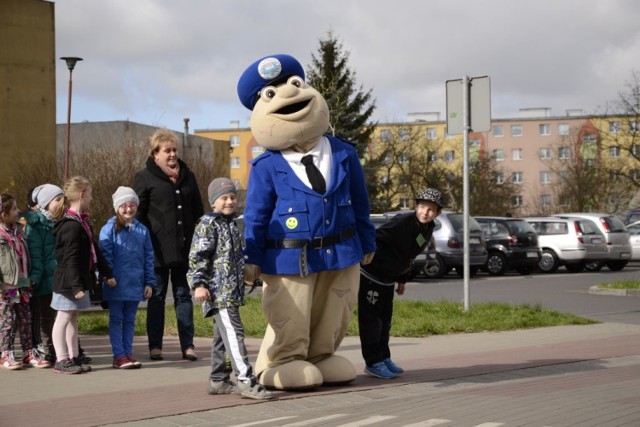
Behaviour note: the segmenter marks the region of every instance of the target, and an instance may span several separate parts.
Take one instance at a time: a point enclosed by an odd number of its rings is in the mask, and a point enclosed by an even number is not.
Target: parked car
[[[629,225],[633,223],[638,222],[640,221],[640,209],[633,209],[629,211],[628,211],[623,222],[625,225]]]
[[[524,218],[534,229],[538,235],[538,243],[542,250],[541,258],[538,264],[539,271],[546,273],[553,273],[562,265],[571,272],[579,272],[583,270],[588,262],[605,261],[608,255],[605,237],[593,221],[585,218],[535,217]]]
[[[444,211],[434,220],[435,226],[432,238],[433,246],[429,250],[430,255],[422,270],[423,274],[430,278],[440,278],[454,268],[458,275],[463,276],[464,256],[464,218],[463,213]],[[485,265],[488,256],[483,232],[477,221],[469,216],[469,260],[470,276],[474,276],[481,266]]]
[[[632,254],[631,257],[631,261],[640,261],[640,221],[637,221],[627,225],[627,229],[630,235],[630,242]]]
[[[588,262],[585,267],[588,271],[599,271],[605,264],[611,271],[620,271],[625,267],[631,258],[631,249],[629,233],[622,221],[613,215],[602,213],[565,213],[553,215],[554,216],[565,218],[570,217],[578,217],[592,220],[603,233],[605,237],[608,251],[608,255],[605,261]]]
[[[524,275],[532,273],[538,266],[541,256],[541,249],[538,243],[538,235],[530,224],[522,218],[480,216],[482,217],[474,217],[483,229],[488,253],[487,260],[483,269],[493,276],[503,275],[509,269],[513,269]]]

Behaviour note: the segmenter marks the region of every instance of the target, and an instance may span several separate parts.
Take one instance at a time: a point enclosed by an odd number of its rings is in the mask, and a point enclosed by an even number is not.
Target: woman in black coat
[[[169,280],[171,280],[179,337],[183,358],[193,361],[197,360],[193,342],[194,333],[192,296],[186,279],[188,267],[188,255],[195,226],[204,211],[198,185],[195,176],[177,156],[177,136],[169,129],[158,129],[151,138],[150,153],[145,168],[136,174],[133,186],[140,200],[137,217],[150,231],[155,257],[155,270],[157,281],[157,286],[147,305],[147,330],[151,360],[162,360],[162,349],[165,313],[165,302]]]

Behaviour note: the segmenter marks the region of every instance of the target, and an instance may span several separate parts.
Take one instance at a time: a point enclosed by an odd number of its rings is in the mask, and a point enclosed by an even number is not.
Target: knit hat
[[[63,190],[59,187],[55,185],[47,183],[39,186],[34,189],[31,194],[31,199],[39,205],[41,209],[45,209],[53,199],[64,194]]]
[[[235,185],[231,179],[225,178],[216,178],[208,185],[208,196],[209,204],[213,205],[217,199],[223,195],[230,193],[237,194],[237,189],[236,191]]]
[[[128,187],[120,186],[112,196],[114,209],[117,212],[119,208],[122,204],[133,202],[135,203],[139,203],[139,199],[136,193],[132,188]]]
[[[415,199],[417,201],[423,200],[426,201],[430,201],[436,203],[441,209],[443,206],[443,200],[441,192],[439,190],[432,188],[423,188],[416,194]]]

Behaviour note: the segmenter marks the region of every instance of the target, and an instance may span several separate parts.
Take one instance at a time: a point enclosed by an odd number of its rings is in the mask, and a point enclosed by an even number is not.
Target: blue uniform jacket
[[[144,286],[156,287],[156,280],[154,269],[154,253],[149,231],[142,223],[134,219],[130,227],[123,227],[119,232],[115,233],[115,217],[111,217],[102,228],[100,234],[100,248],[107,262],[112,269],[117,285],[112,288],[103,283],[102,299],[106,301],[144,301]]]
[[[375,229],[369,219],[370,210],[367,190],[360,161],[353,146],[337,138],[326,135],[330,142],[332,153],[332,172],[331,183],[325,195],[321,195],[305,185],[297,176],[279,151],[267,151],[252,161],[244,219],[245,223],[246,263],[258,265],[265,274],[300,274],[300,248],[267,248],[267,241],[278,239],[309,239],[332,236],[355,228],[355,234],[342,242],[317,249],[307,249],[309,273],[341,269],[360,262],[364,254],[375,252]]]

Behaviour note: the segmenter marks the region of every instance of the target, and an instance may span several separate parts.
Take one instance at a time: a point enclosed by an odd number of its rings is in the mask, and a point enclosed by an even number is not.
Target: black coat
[[[140,203],[138,209],[137,218],[149,229],[154,250],[155,258],[155,267],[188,267],[188,255],[194,230],[198,220],[204,213],[203,206],[198,185],[195,176],[189,169],[185,163],[179,160],[180,168],[180,174],[177,183],[173,183],[169,178],[156,164],[153,158],[149,157],[146,163],[146,168],[137,173],[134,180],[133,188],[138,195]]]
[[[372,262],[362,268],[372,276],[386,283],[399,282],[405,283],[409,279],[413,262],[418,255],[426,248],[431,238],[435,225],[433,221],[423,225],[417,220],[415,211],[394,216],[390,221],[380,226],[376,231],[376,244],[377,248]]]
[[[79,291],[96,291],[96,276],[95,272],[96,266],[102,277],[106,279],[112,278],[113,274],[94,239],[94,247],[97,258],[97,264],[90,268],[91,261],[91,241],[79,219],[67,214],[56,222],[53,228],[53,233],[56,238],[55,253],[57,265],[54,274],[53,291],[64,295],[73,300]]]

